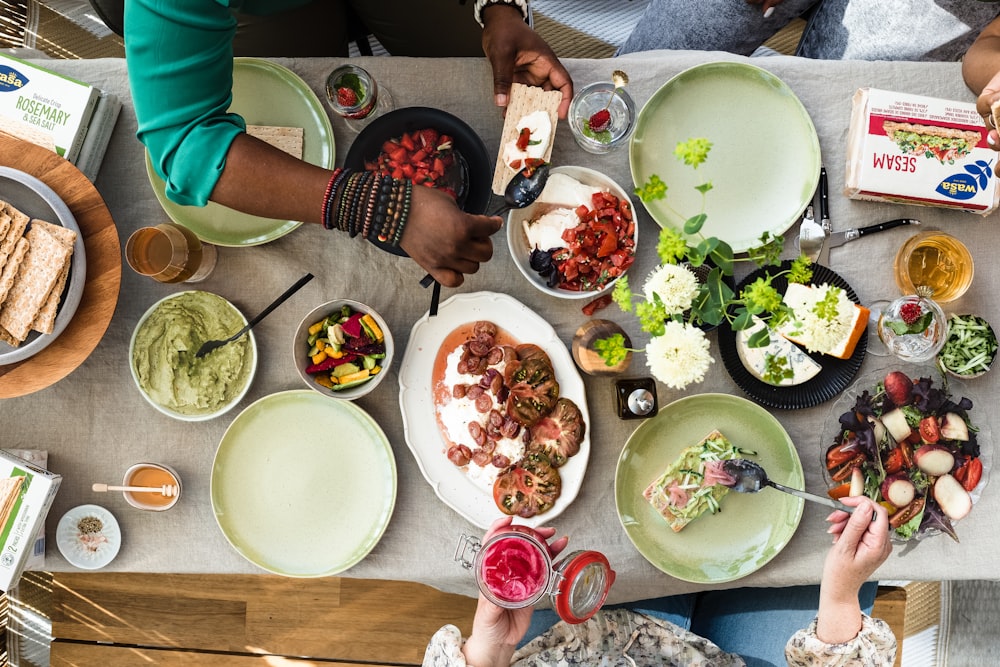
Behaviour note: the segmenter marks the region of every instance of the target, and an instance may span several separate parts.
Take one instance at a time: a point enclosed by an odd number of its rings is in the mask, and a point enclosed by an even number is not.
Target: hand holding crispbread
[[[32,330],[42,333],[52,333],[60,299],[67,280],[77,231],[40,220],[31,220],[29,216],[8,203],[0,201],[0,340],[13,347],[20,346]]]

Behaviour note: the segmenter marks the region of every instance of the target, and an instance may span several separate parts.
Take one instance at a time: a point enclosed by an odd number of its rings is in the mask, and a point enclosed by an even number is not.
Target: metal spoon
[[[245,326],[236,333],[228,338],[223,340],[210,340],[203,343],[196,354],[196,358],[201,358],[213,350],[238,339],[246,333],[314,277],[312,273],[307,273],[268,306]]]
[[[506,186],[504,196],[504,205],[488,215],[497,216],[511,209],[518,209],[527,207],[539,197],[547,183],[550,167],[549,163],[545,163],[535,168],[527,167],[515,174]]]
[[[731,488],[739,493],[756,493],[764,487],[769,486],[792,495],[850,513],[856,509],[838,501],[781,485],[770,480],[765,471],[758,463],[745,459],[733,459],[724,461],[723,467],[726,472],[736,479]]]

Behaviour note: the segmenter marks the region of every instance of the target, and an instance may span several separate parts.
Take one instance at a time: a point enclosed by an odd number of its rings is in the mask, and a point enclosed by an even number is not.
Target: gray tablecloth
[[[141,398],[130,377],[126,350],[138,317],[157,299],[186,287],[159,284],[125,269],[117,311],[103,340],[87,361],[62,382],[32,395],[0,402],[1,446],[48,449],[52,468],[65,476],[48,521],[47,568],[72,569],[55,548],[55,520],[76,504],[98,502],[110,508],[122,523],[123,547],[108,571],[260,573],[230,547],[214,521],[209,494],[210,472],[216,446],[235,413],[206,423],[181,423],[157,413]],[[430,293],[417,285],[424,271],[408,260],[399,260],[309,224],[274,242],[249,249],[222,248],[214,274],[199,287],[219,293],[252,315],[303,273],[312,271],[318,278],[259,326],[260,370],[241,408],[270,393],[303,387],[290,359],[290,342],[299,319],[315,305],[334,297],[351,297],[375,306],[389,321],[399,350],[404,350],[412,325],[426,310]],[[973,100],[961,81],[959,64],[823,62],[775,56],[752,61],[783,79],[801,99],[815,123],[830,179],[830,210],[835,230],[910,216],[963,238],[975,257],[977,269],[974,287],[949,309],[981,313],[996,320],[1000,278],[992,263],[996,219],[937,209],[851,201],[842,195],[850,97],[858,87],[869,86],[959,100]],[[459,534],[479,532],[436,498],[406,446],[398,403],[397,371],[372,394],[357,402],[381,424],[392,442],[399,473],[398,498],[389,528],[370,555],[344,575],[420,581],[450,592],[474,593],[474,581],[451,557]],[[603,550],[619,574],[610,600],[625,601],[699,589],[661,573],[638,553],[621,527],[614,507],[614,475],[618,454],[637,422],[621,422],[613,413],[613,380],[586,376],[592,444],[587,475],[578,499],[554,522],[576,547]],[[492,103],[490,70],[485,60],[431,60],[372,58],[360,62],[393,92],[397,106],[419,105],[444,108],[471,123],[495,155],[503,120]],[[46,65],[118,93],[126,102],[97,184],[115,220],[122,243],[135,228],[167,219],[147,181],[123,60],[47,61]],[[991,484],[970,517],[960,524],[961,545],[944,536],[927,540],[912,548],[898,548],[876,575],[883,579],[993,578],[1000,540],[994,527],[1000,501]],[[629,91],[640,106],[672,75],[701,62],[741,59],[726,54],[658,52],[612,60],[566,61],[578,86],[608,78],[615,67],[629,72]],[[780,586],[819,581],[828,539],[825,508],[807,503],[799,528],[786,548],[763,569],[731,585]],[[550,320],[567,346],[584,320],[579,303],[553,299],[535,290],[514,271],[502,233],[495,238],[495,258],[459,290],[507,292]],[[855,288],[863,302],[896,296],[891,259],[908,232],[896,230],[833,251],[831,265]],[[178,506],[165,514],[129,508],[120,496],[91,493],[92,482],[116,482],[128,465],[146,459],[175,465],[184,480],[185,494]],[[809,490],[821,493],[826,489],[820,468],[820,433],[829,429],[830,402],[810,409],[774,412],[798,446]],[[592,166],[631,188],[627,150],[597,159],[576,147],[565,124],[559,125],[553,163]],[[661,405],[698,392],[742,393],[719,362],[714,364],[705,382],[682,392],[658,386]],[[997,434],[998,373],[968,384],[979,403],[976,418]],[[303,59],[278,61],[300,74],[322,99],[325,76],[339,61]],[[655,263],[654,241],[658,227],[640,208],[640,246],[633,276],[644,276]],[[640,345],[646,342],[634,319],[611,306],[600,315],[620,321]],[[756,119],[745,116],[734,98],[728,121],[752,130]],[[351,138],[335,118],[338,162],[343,160]],[[884,358],[867,357],[861,375],[887,364]],[[349,279],[333,266],[364,266],[364,272]],[[794,256],[795,226],[789,231],[785,256]],[[646,374],[640,356],[631,374]]]

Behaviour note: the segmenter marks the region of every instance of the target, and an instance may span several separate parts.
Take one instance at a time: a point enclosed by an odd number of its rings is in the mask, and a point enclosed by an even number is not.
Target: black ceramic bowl
[[[405,133],[426,128],[432,128],[453,138],[455,150],[463,157],[467,168],[468,182],[464,196],[460,197],[460,205],[464,211],[474,214],[485,213],[491,197],[492,164],[484,142],[468,124],[454,115],[438,109],[423,107],[407,107],[394,110],[377,118],[363,129],[350,147],[345,162],[345,168],[364,169],[365,162],[376,160],[381,151],[384,142]],[[404,251],[397,249],[399,255],[405,255]]]

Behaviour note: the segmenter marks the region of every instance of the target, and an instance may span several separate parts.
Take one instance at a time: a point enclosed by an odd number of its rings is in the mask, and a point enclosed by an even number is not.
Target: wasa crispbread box
[[[7,591],[17,582],[28,559],[33,555],[38,529],[44,522],[61,481],[61,477],[0,449],[0,590]]]
[[[998,155],[986,142],[987,129],[973,102],[956,101],[862,87],[854,95],[848,142],[848,155],[845,193],[849,198],[961,209],[985,215],[997,208],[1000,195],[993,173]]]

